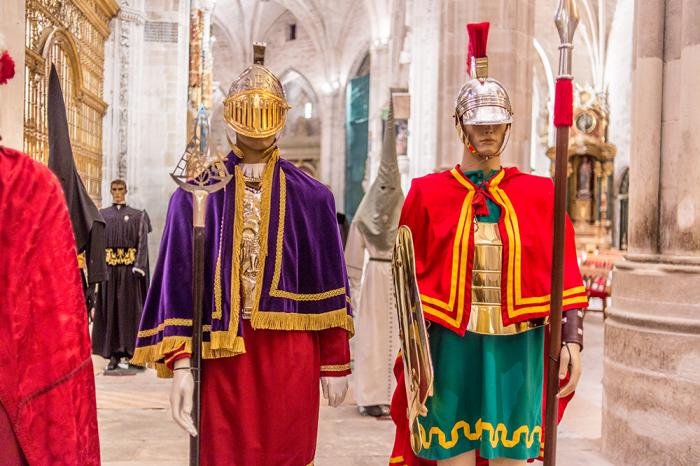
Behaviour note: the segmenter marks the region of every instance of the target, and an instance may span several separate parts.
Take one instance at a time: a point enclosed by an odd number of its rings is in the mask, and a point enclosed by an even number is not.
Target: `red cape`
[[[473,219],[478,190],[457,165],[455,169],[414,179],[402,211],[400,224],[409,226],[413,235],[417,278],[426,319],[444,326],[461,335],[465,333],[471,305],[471,273],[474,250]],[[504,168],[489,181],[486,194],[501,207],[502,214],[499,225],[503,246],[502,315],[505,324],[549,316],[553,230],[553,184],[551,179],[522,173],[516,168]],[[578,266],[573,227],[567,217],[563,303],[563,310],[583,308],[587,307],[587,298]]]
[[[93,369],[86,312],[77,260],[75,241],[63,192],[59,182],[47,168],[23,154],[0,146],[0,242],[3,252],[0,264],[0,321],[0,402],[7,415],[0,427],[6,435],[11,430],[28,463],[32,465],[100,465]],[[4,455],[11,448],[3,444],[0,448],[0,463],[7,464]],[[12,438],[11,433],[0,438]]]

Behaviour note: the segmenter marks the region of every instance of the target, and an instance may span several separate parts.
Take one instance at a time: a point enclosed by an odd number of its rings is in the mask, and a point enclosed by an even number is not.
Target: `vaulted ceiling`
[[[392,0],[218,0],[214,12],[214,35],[218,38],[215,47],[215,57],[225,57],[223,66],[229,68],[239,68],[237,72],[250,62],[252,55],[251,44],[255,41],[271,42],[270,34],[278,21],[287,21],[291,17],[313,46],[313,59],[322,62],[324,78],[331,80],[346,71],[348,56],[354,57],[358,50],[364,48],[365,54],[372,37],[378,37],[383,34],[388,35],[388,29],[384,24],[389,22]],[[229,79],[228,72],[220,72],[215,63],[215,78],[219,75]]]

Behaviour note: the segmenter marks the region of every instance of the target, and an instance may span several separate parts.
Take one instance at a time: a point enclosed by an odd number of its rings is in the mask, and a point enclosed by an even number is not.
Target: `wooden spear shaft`
[[[578,23],[578,16],[575,0],[560,0],[554,20],[560,36],[559,73],[557,83],[555,100],[554,121],[556,128],[556,142],[553,238],[552,270],[551,274],[550,325],[546,400],[544,452],[544,466],[556,466],[556,454],[558,415],[559,368],[560,364],[562,307],[563,293],[565,235],[569,132],[573,113],[572,58],[573,36]]]
[[[556,396],[559,390],[559,355],[561,347],[561,330],[565,232],[566,204],[567,164],[569,127],[559,127],[556,134],[555,189],[554,198],[553,253],[551,283],[551,296],[550,325],[546,404],[545,449],[544,466],[554,466],[556,462],[556,450],[558,415],[558,400]]]
[[[204,287],[205,243],[206,203],[209,193],[203,189],[193,191],[193,296],[193,324],[191,369],[194,383],[192,417],[193,423],[198,435],[190,437],[189,462],[190,466],[199,466],[200,462],[201,416],[201,363],[202,355],[201,351],[202,335],[203,307]]]

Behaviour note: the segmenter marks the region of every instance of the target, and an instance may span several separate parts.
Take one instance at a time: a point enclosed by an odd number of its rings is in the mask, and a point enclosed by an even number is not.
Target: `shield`
[[[392,269],[395,288],[405,381],[407,396],[407,413],[411,435],[411,444],[413,451],[417,454],[422,448],[418,418],[427,414],[426,401],[433,393],[433,385],[434,375],[428,339],[428,335],[423,313],[415,270],[415,260],[412,236],[410,229],[405,226],[400,226],[395,243],[392,264]]]

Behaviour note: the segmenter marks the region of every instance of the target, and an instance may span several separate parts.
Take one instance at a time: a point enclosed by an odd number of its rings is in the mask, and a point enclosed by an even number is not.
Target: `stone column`
[[[413,0],[413,7],[410,13],[411,23],[410,54],[411,62],[409,72],[409,92],[411,96],[411,115],[409,122],[408,155],[410,178],[421,176],[432,171],[437,165],[438,143],[437,105],[438,93],[438,72],[440,64],[439,49],[440,27],[440,2],[436,0]]]
[[[633,85],[631,152],[633,159],[630,164],[630,199],[629,252],[634,253],[656,253],[658,240],[659,181],[661,151],[661,129],[664,63],[664,33],[665,21],[664,16],[665,0],[651,0],[646,2],[635,2],[635,22],[632,81]]]
[[[368,155],[369,161],[368,166],[370,171],[368,179],[373,180],[378,170],[381,156],[384,120],[382,120],[382,111],[388,105],[389,89],[392,84],[392,56],[390,43],[376,39],[370,49],[370,82],[368,128]]]
[[[25,0],[2,0],[0,4],[0,15],[5,45],[8,49],[9,53],[15,62],[16,70],[15,77],[5,85],[0,86],[0,135],[2,139],[0,144],[18,150],[23,150],[24,114],[24,79],[25,57]]]
[[[110,106],[104,120],[103,142],[104,150],[102,196],[106,206],[110,204],[110,181],[117,178],[126,180],[129,190],[130,202],[134,202],[139,196],[140,186],[135,182],[136,168],[135,159],[138,155],[140,146],[136,115],[138,114],[142,92],[142,80],[143,40],[145,20],[145,13],[143,9],[143,0],[123,0],[119,3],[121,8],[117,17],[113,20],[112,33],[105,47],[105,95]]]
[[[336,208],[339,212],[344,212],[345,168],[345,128],[344,124],[345,106],[345,98],[338,90],[334,90],[329,93],[319,95],[321,130],[321,152],[319,164],[320,168],[319,178],[321,182],[330,186],[335,198]]]
[[[533,65],[535,53],[532,43],[534,28],[534,0],[507,2],[447,0],[439,2],[432,0],[415,0],[415,12],[421,20],[416,20],[412,50],[411,81],[410,91],[414,96],[416,121],[412,123],[409,150],[414,176],[436,168],[452,166],[462,160],[463,146],[454,128],[453,114],[456,95],[466,80],[467,33],[465,25],[470,22],[491,22],[488,44],[489,75],[502,83],[509,93],[515,114],[510,141],[503,157],[504,163],[515,165],[528,172],[530,167],[531,109]],[[426,160],[433,162],[432,166],[426,166]],[[427,157],[417,161],[416,157]]]
[[[169,198],[176,186],[168,175],[184,151],[187,140],[188,29],[190,5],[189,1],[151,0],[121,0],[122,8],[106,53],[106,76],[105,99],[110,105],[105,123],[105,152],[104,186],[109,190],[109,181],[117,176],[126,179],[129,187],[129,203],[138,208],[146,208],[151,219],[153,232],[149,237],[149,252],[153,263],[157,254]],[[104,199],[110,199],[108,191]]]
[[[700,406],[697,399],[700,387],[700,191],[697,186],[700,172],[697,156],[700,151],[700,135],[697,129],[697,103],[700,99],[700,35],[696,26],[700,15],[700,4],[691,0],[650,0],[635,3],[635,44],[634,48],[632,150],[630,167],[630,252],[614,271],[613,305],[606,320],[603,419],[603,449],[606,455],[620,464],[651,465],[696,464],[699,458]]]
[[[532,45],[534,26],[534,11],[535,1],[503,2],[480,1],[476,2],[466,2],[458,0],[448,0],[442,12],[442,33],[440,54],[442,58],[438,115],[438,160],[441,165],[453,165],[461,159],[463,147],[455,131],[452,116],[454,112],[454,101],[459,89],[466,80],[466,66],[467,40],[466,23],[487,21],[491,23],[488,42],[489,75],[500,81],[509,93],[514,113],[514,121],[508,146],[502,158],[506,164],[513,164],[526,171],[530,168],[531,109],[533,66],[535,51]]]

